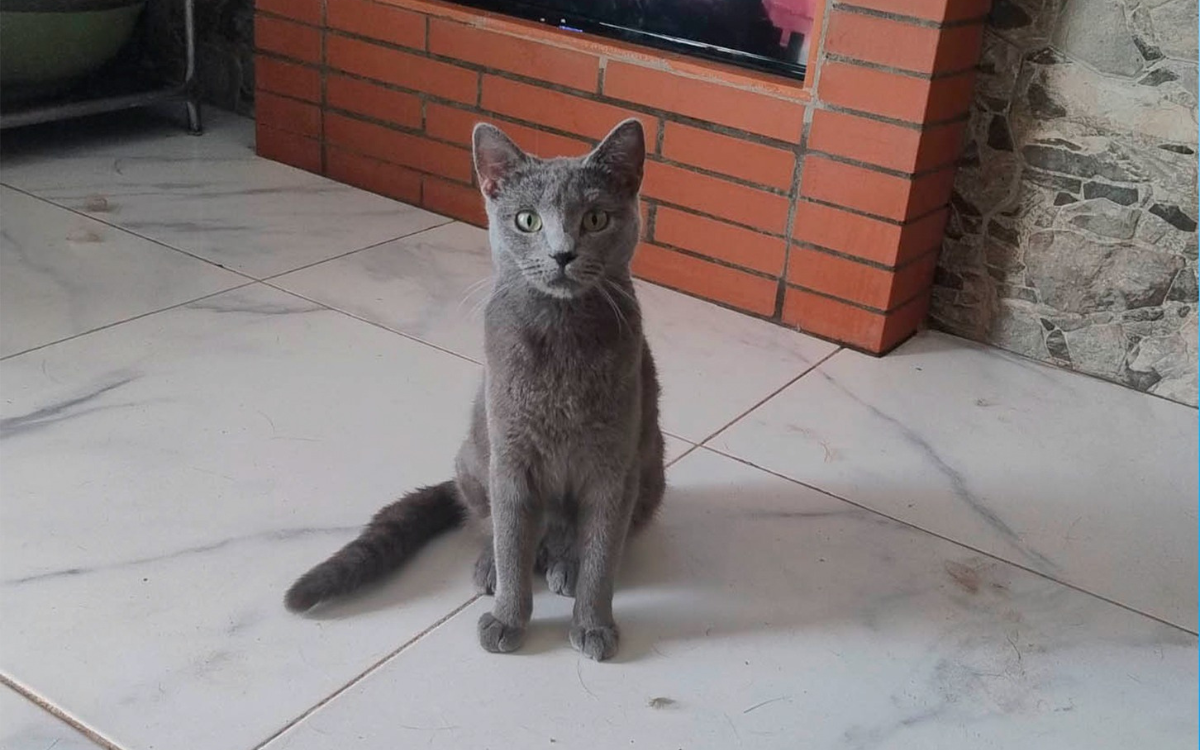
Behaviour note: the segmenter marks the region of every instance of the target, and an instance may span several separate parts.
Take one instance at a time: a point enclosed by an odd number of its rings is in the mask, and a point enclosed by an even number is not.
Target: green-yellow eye
[[[517,213],[515,219],[516,226],[521,232],[532,233],[539,231],[542,226],[542,221],[540,217],[535,211],[525,210]]]
[[[606,211],[594,209],[584,214],[582,225],[584,231],[593,232],[597,232],[605,228],[608,222],[609,217]]]

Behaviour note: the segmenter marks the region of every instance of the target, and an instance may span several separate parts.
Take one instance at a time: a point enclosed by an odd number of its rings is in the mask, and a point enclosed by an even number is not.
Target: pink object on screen
[[[811,33],[815,11],[816,0],[763,0],[770,21],[776,26],[782,29],[780,45],[786,45],[790,34],[795,33],[803,34],[806,38]]]

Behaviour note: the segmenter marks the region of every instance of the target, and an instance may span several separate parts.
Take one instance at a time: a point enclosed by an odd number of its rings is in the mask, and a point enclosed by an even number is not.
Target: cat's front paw
[[[615,655],[618,647],[619,637],[618,629],[615,625],[592,627],[573,625],[569,632],[570,643],[575,649],[587,657],[597,661],[604,661]]]
[[[566,560],[560,559],[550,563],[546,571],[546,579],[549,589],[554,593],[568,597],[574,597],[579,565],[578,560]]]
[[[507,625],[490,613],[484,613],[480,618],[478,624],[478,634],[481,646],[487,651],[493,653],[509,653],[515,651],[523,644],[525,633],[525,627]]]

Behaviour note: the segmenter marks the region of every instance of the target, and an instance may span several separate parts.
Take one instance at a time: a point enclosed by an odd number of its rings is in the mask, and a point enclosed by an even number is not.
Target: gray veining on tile
[[[351,745],[366,750],[413,746],[467,750],[501,747],[827,748],[831,750],[982,750],[1149,747],[1182,750],[1197,743],[1196,637],[703,449],[673,466],[662,516],[632,543],[615,604],[623,648],[614,663],[597,664],[578,657],[565,642],[571,602],[547,593],[537,595],[529,640],[519,656],[486,655],[476,646],[475,620],[488,602],[476,603],[269,745],[269,750],[320,750]]]
[[[879,511],[1078,586],[1195,631],[1197,623],[1197,411],[941,334],[924,334],[883,360],[843,351],[710,442],[713,447]]]
[[[286,613],[280,599],[291,579],[353,537],[375,510],[409,488],[448,477],[478,377],[478,366],[263,285],[245,287],[0,362],[4,391],[0,461],[4,466],[0,556],[0,669],[127,748],[250,748],[471,597],[469,570],[476,543],[464,532],[432,545],[396,581],[307,618]]]
[[[79,215],[6,187],[0,187],[0,318],[0,356],[6,356],[243,284],[247,279],[133,235]]]
[[[253,122],[227,115],[215,117],[202,137],[164,137],[160,129],[148,126],[130,131],[123,139],[95,142],[76,133],[77,140],[51,152],[5,153],[3,182],[254,278],[265,278],[447,222],[442,217],[253,155]]]

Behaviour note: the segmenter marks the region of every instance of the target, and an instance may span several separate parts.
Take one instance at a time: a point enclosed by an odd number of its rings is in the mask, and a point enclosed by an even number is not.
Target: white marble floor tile
[[[0,561],[0,670],[127,748],[249,749],[473,596],[469,574],[477,543],[464,532],[434,544],[394,581],[365,596],[305,618],[286,613],[280,599],[293,578],[353,537],[375,510],[416,485],[448,479],[480,370],[471,363],[262,285],[231,291],[0,362],[5,397],[0,404],[0,461],[3,465]]]
[[[159,125],[132,123],[122,137],[95,137],[82,132],[48,150],[37,143],[5,149],[3,164],[3,182],[255,278],[264,278],[447,222],[446,218],[256,156],[252,120],[219,114],[209,121],[205,135],[197,137]]]
[[[1197,413],[1194,409],[942,335],[927,332],[882,360],[843,351],[709,443],[715,448],[1195,631],[1197,622]]]
[[[100,750],[101,746],[42,708],[6,686],[0,684],[0,748],[7,750]]]
[[[247,279],[204,262],[7,187],[0,187],[0,211],[3,215],[0,242],[0,356],[6,356],[247,283]]]
[[[488,655],[476,645],[475,622],[490,600],[479,600],[270,744],[268,750],[387,749],[411,746],[454,749],[537,747],[592,748],[879,748],[920,750],[1193,748],[1197,740],[1197,653],[1195,636],[702,449],[681,460],[670,472],[671,489],[661,518],[633,543],[615,604],[624,639],[615,663],[595,664],[574,654],[565,641],[571,601],[542,592],[537,596],[530,638],[520,654]]]
[[[647,330],[663,382],[663,428],[688,440],[700,442],[836,349],[834,345],[656,286],[639,282],[636,288],[643,305]],[[485,231],[456,223],[276,278],[272,284],[481,362],[482,358],[482,317],[479,308],[487,294],[490,262]]]

